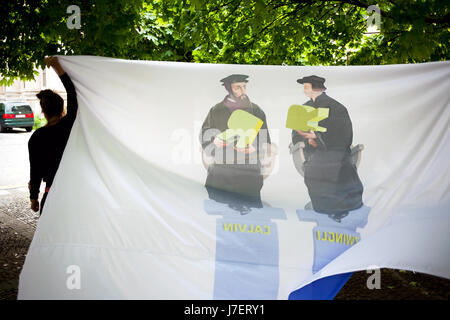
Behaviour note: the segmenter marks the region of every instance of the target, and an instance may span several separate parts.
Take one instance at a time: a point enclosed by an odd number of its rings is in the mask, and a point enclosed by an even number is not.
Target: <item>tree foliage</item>
[[[18,77],[24,80],[30,80],[34,78],[36,66],[45,67],[44,56],[49,55],[59,54],[68,55],[97,55],[127,58],[129,47],[135,46],[140,38],[136,28],[136,22],[139,21],[142,8],[142,0],[115,1],[101,0],[92,1],[86,0],[81,1],[63,0],[31,1],[20,0],[2,2],[2,10],[0,10],[0,38],[3,42],[0,48],[0,72],[3,77],[1,84],[8,84]],[[79,5],[81,13],[81,29],[68,29],[67,20],[70,16],[66,9],[71,5]]]
[[[449,36],[450,18],[448,10],[448,1],[440,0],[431,1],[409,0],[390,1],[380,0],[376,3],[380,10],[381,29],[379,34],[366,35],[369,3],[357,0],[325,1],[291,0],[230,0],[226,1],[212,0],[166,0],[158,3],[157,9],[175,25],[180,37],[188,35],[196,45],[193,54],[196,61],[210,62],[269,64],[318,65],[412,63],[449,59]]]
[[[132,0],[125,1],[115,0],[62,0],[30,1],[22,0],[5,3],[0,15],[3,22],[0,26],[0,37],[3,42],[0,48],[0,72],[3,77],[2,84],[7,83],[18,77],[25,80],[33,78],[35,65],[44,66],[43,56],[55,54],[84,55],[99,55],[119,58],[221,63],[311,65],[414,63],[449,59],[449,37],[450,19],[447,1],[443,0],[380,0],[376,3],[380,11],[381,31],[376,34],[367,34],[367,9],[371,3],[358,0],[319,1],[303,0]],[[69,5],[79,5],[81,12],[81,29],[68,29],[66,23],[70,14],[65,11]]]

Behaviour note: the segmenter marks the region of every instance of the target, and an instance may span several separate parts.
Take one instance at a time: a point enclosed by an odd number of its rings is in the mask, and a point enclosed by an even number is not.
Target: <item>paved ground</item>
[[[28,178],[28,155],[26,145],[31,133],[19,130],[7,133],[0,133],[0,267],[0,300],[15,300],[17,296],[19,275],[22,267],[38,221],[39,215],[28,208],[29,204],[27,184]],[[368,299],[383,300],[426,300],[430,299],[449,300],[450,296],[450,280],[443,279],[423,274],[387,269],[381,269],[381,289],[368,289],[366,284],[369,274],[363,271],[354,273],[350,279],[336,297],[337,300],[364,300]]]
[[[38,215],[29,209],[28,190],[25,188],[17,188],[15,189],[3,189],[0,198],[0,293],[0,299],[15,299],[17,295],[19,275],[22,267],[37,224],[38,219]]]
[[[369,290],[366,285],[367,279],[371,275],[364,271],[354,273],[335,298],[335,300],[444,300],[448,301],[450,298],[450,280],[419,273],[415,273],[403,270],[381,269],[381,288]]]

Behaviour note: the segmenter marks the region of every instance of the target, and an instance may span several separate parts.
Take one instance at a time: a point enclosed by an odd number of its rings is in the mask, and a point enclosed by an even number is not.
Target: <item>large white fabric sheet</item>
[[[292,291],[324,276],[365,269],[372,266],[413,270],[450,278],[449,222],[450,204],[450,61],[410,65],[332,67],[302,67],[200,64],[122,60],[88,56],[58,57],[76,86],[79,109],[68,143],[21,273],[19,291],[19,299],[213,299],[215,277],[216,223],[219,217],[205,213],[204,202],[208,197],[204,186],[206,171],[202,164],[198,136],[200,127],[210,108],[223,99],[226,93],[219,80],[233,73],[248,74],[247,95],[264,110],[273,141],[279,149],[274,171],[264,182],[261,195],[265,204],[285,210],[286,219],[272,219],[278,230],[279,279],[277,299],[286,299]],[[317,223],[299,220],[296,214],[310,200],[303,179],[296,171],[288,147],[291,140],[291,130],[285,128],[288,106],[308,101],[296,79],[313,74],[326,78],[327,94],[346,106],[353,123],[353,143],[365,145],[358,173],[364,185],[363,201],[370,209],[367,226],[357,229],[362,239],[314,275],[311,269],[314,257],[313,229]],[[81,289],[68,289],[68,266],[79,266]]]

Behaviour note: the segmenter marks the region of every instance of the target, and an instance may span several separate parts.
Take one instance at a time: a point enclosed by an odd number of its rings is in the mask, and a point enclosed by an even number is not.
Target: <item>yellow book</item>
[[[329,108],[315,108],[310,106],[300,105],[292,105],[289,109],[286,123],[286,127],[295,130],[300,130],[305,132],[309,132],[310,130],[322,132],[326,132],[328,130],[326,128],[319,126],[318,122],[329,117]]]
[[[239,139],[235,147],[241,148],[245,148],[252,143],[256,138],[260,129],[264,122],[259,118],[246,111],[238,109],[233,112],[228,120],[228,129],[223,132],[217,136],[220,140],[229,141]]]

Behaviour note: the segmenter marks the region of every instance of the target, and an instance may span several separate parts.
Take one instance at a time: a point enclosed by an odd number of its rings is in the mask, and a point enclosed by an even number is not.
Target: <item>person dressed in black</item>
[[[247,75],[234,74],[220,80],[228,93],[223,100],[211,108],[202,126],[200,137],[200,142],[204,151],[208,156],[215,157],[215,162],[209,166],[205,185],[210,199],[227,204],[231,208],[238,211],[242,214],[247,214],[252,208],[263,208],[260,193],[263,183],[263,176],[261,172],[261,156],[266,149],[270,150],[270,139],[265,114],[259,106],[251,102],[246,93]],[[224,141],[217,136],[228,129],[228,121],[235,110],[242,110],[261,120],[262,124],[255,139],[244,148],[237,147],[237,141]]]
[[[304,132],[297,130],[292,130],[292,141],[294,145],[302,140],[305,144],[304,180],[312,202],[304,209],[312,209],[317,212],[329,214],[334,220],[338,221],[347,215],[349,211],[357,209],[363,205],[362,200],[363,186],[359,178],[355,167],[352,163],[350,157],[350,148],[353,138],[352,123],[347,110],[342,104],[325,94],[324,78],[313,75],[298,79],[298,83],[303,84],[305,95],[311,99],[303,104],[317,108],[329,108],[329,116],[320,122],[320,126],[326,128],[327,132]]]
[[[64,86],[67,93],[67,113],[64,117],[64,101],[61,96],[50,90],[42,90],[37,95],[40,101],[41,108],[47,121],[45,126],[36,130],[30,138],[28,143],[30,167],[30,176],[29,187],[30,193],[31,209],[36,212],[40,210],[41,215],[43,207],[61,159],[74,122],[76,117],[78,106],[75,88],[68,74],[64,71],[56,57],[46,57],[46,65],[53,68],[60,78]],[[40,205],[38,200],[40,186],[42,179],[46,184],[45,192]]]

